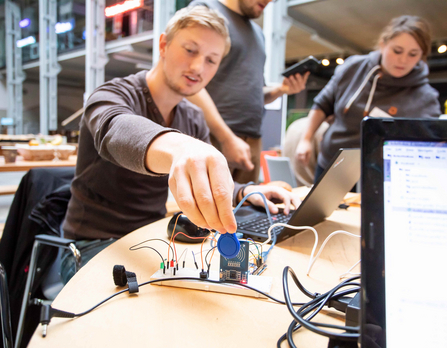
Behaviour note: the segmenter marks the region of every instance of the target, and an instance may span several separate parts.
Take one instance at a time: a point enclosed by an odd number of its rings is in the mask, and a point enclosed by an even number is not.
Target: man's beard
[[[259,18],[262,13],[262,11],[259,13],[257,13],[254,9],[254,7],[246,6],[244,0],[239,0],[239,6],[242,13],[242,14],[248,18],[253,19]]]
[[[168,78],[166,74],[165,75],[165,81],[168,87],[174,92],[184,97],[189,97],[194,95],[197,94],[197,90],[196,92],[191,92],[187,93],[183,92],[179,86],[174,83]]]

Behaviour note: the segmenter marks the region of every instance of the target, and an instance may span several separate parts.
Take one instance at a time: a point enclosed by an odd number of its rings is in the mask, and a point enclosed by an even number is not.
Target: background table
[[[33,168],[50,167],[58,167],[71,166],[75,166],[77,157],[76,155],[71,155],[68,160],[64,160],[52,161],[54,160],[46,161],[26,161],[19,155],[16,162],[10,163],[5,163],[3,156],[0,156],[0,172],[28,171],[28,170]]]
[[[83,317],[75,319],[53,319],[48,329],[48,336],[42,339],[40,326],[31,340],[29,347],[195,347],[275,347],[280,336],[285,333],[292,320],[286,306],[262,299],[162,286],[146,285],[136,294],[121,294]],[[159,269],[160,259],[156,253],[148,249],[129,251],[129,247],[150,238],[166,238],[167,218],[142,228],[124,237],[104,250],[78,272],[62,291],[53,303],[55,308],[78,313],[88,309],[120,289],[113,284],[112,269],[115,264],[123,264],[127,270],[135,272],[139,283],[149,280],[150,276]],[[310,276],[305,276],[314,237],[312,232],[302,232],[274,247],[267,262],[268,267],[262,276],[273,277],[272,295],[283,300],[281,279],[284,267],[288,265],[292,267],[305,287],[313,292],[325,292],[340,282],[339,275],[348,270],[360,257],[360,239],[339,235],[331,239],[312,270]],[[360,212],[359,207],[351,207],[347,210],[336,210],[327,221],[316,226],[320,238],[319,245],[334,230],[342,229],[359,234]],[[302,329],[295,336],[296,344],[303,347],[327,347],[327,339]],[[344,325],[344,315],[332,310],[325,310],[316,320]],[[200,246],[177,243],[178,252],[188,247],[187,267],[193,267],[191,248],[197,251]],[[291,286],[292,300],[306,302],[310,299],[300,293],[296,286]],[[161,242],[153,242],[149,245],[156,248],[167,257],[167,246]],[[213,261],[213,270],[218,267],[217,252]]]

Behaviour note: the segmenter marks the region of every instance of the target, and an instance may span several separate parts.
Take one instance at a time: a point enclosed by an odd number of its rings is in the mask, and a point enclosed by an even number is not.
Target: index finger
[[[300,198],[295,195],[293,195],[291,201],[291,202],[293,205],[295,209],[297,209],[301,203],[302,202]]]
[[[209,175],[211,190],[220,220],[226,231],[230,233],[235,233],[237,229],[236,221],[233,212],[232,207],[233,187],[234,185],[229,172],[228,167],[224,168],[220,168],[219,166],[210,166],[209,171]]]
[[[290,199],[289,194],[285,194],[281,196],[283,197],[284,208],[283,210],[285,215],[288,215],[290,211],[291,200]]]
[[[310,73],[309,71],[305,73],[303,77],[303,84],[306,85],[309,75],[310,77]]]

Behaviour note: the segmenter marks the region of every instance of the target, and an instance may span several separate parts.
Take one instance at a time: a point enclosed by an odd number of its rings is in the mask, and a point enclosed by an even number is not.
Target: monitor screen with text
[[[386,347],[445,347],[447,340],[447,304],[445,270],[447,263],[447,144],[443,142],[397,141],[384,141],[383,147],[384,175],[384,237],[385,271],[386,333]]]

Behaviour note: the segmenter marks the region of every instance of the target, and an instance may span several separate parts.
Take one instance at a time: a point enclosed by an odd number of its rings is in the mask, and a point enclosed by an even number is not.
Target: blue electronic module
[[[249,255],[249,243],[246,241],[240,241],[240,250],[236,257],[229,259],[226,258],[221,255],[220,258],[220,270],[219,277],[220,281],[227,281],[238,282],[243,284],[247,284],[248,279]]]

